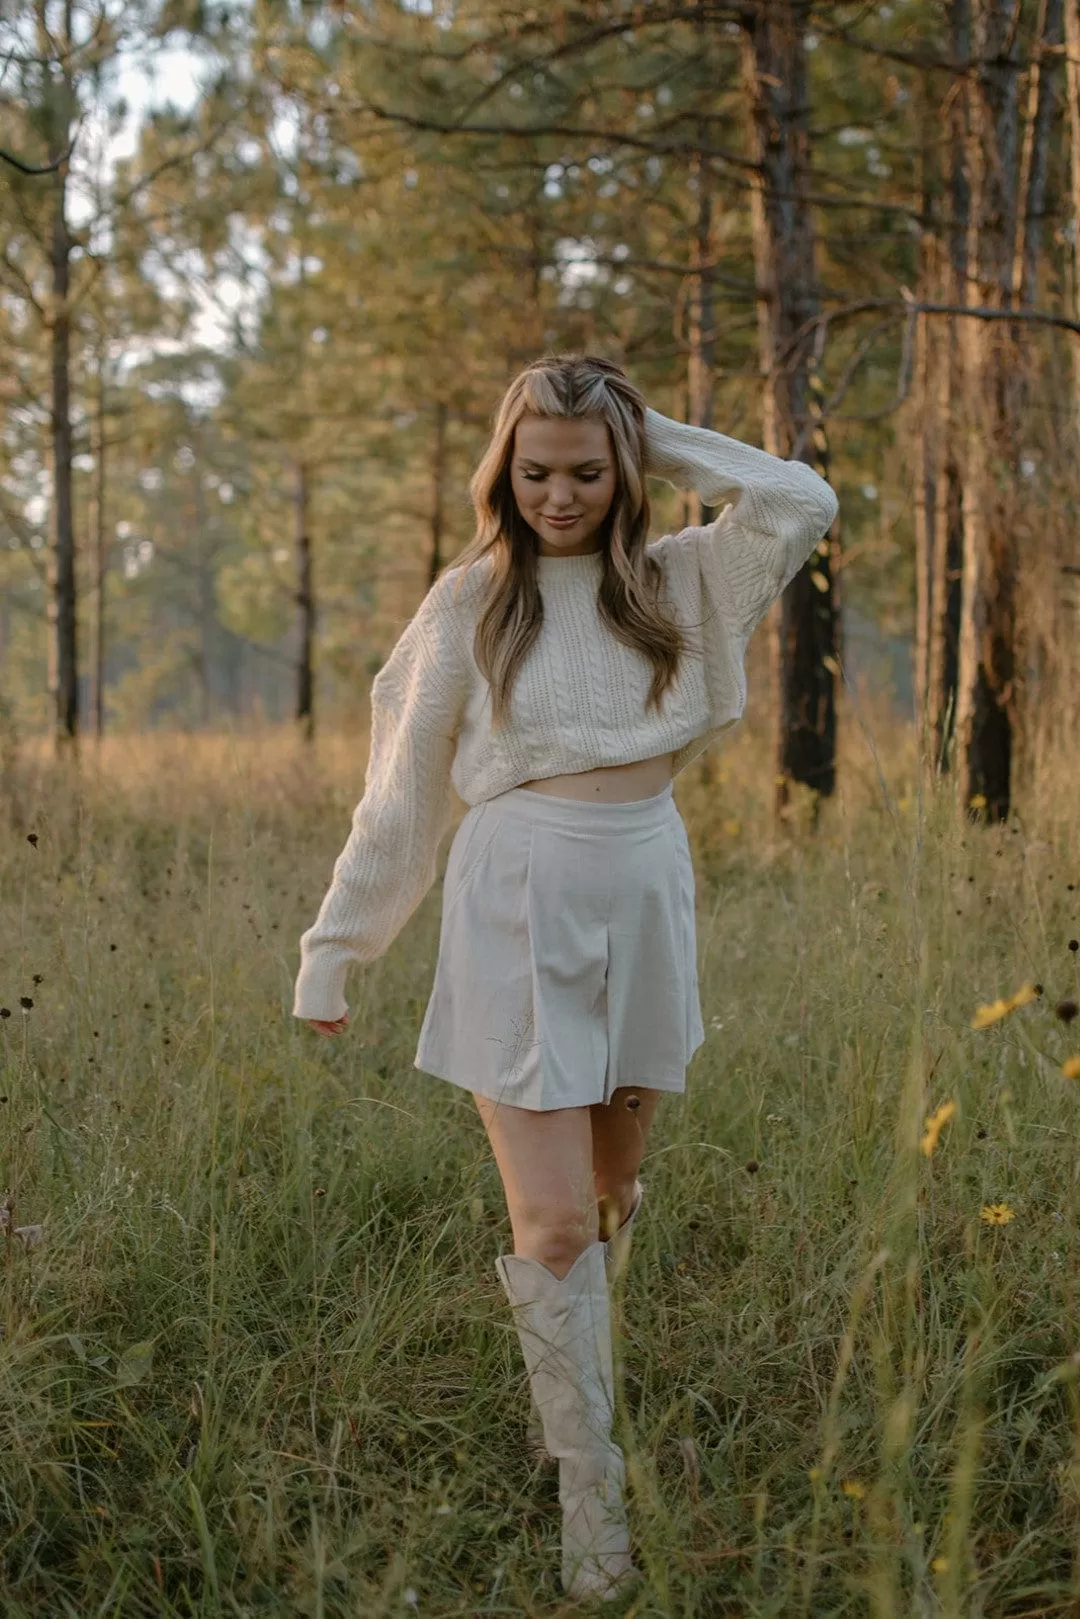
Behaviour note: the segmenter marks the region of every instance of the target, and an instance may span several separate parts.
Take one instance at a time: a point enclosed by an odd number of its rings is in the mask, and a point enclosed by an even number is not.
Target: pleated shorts
[[[616,1088],[633,1084],[681,1094],[690,1058],[704,1040],[697,975],[694,873],[686,830],[669,784],[661,794],[643,800],[610,804],[579,801],[516,788],[469,809],[453,838],[445,869],[438,961],[413,1067],[494,1100],[541,1111],[609,1102]]]

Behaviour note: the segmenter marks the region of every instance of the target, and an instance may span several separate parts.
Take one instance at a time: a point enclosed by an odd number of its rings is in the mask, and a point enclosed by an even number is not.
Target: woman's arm
[[[683,488],[692,488],[708,505],[726,505],[714,523],[694,532],[711,554],[702,558],[702,566],[723,577],[723,592],[744,634],[748,636],[770,604],[784,590],[834,522],[839,504],[832,487],[804,462],[786,460],[712,430],[679,423],[649,408],[646,412],[646,471]]]
[[[371,686],[371,744],[363,797],[354,812],[350,836],[334,867],[333,878],[314,923],[301,938],[301,965],[295,988],[293,1014],[301,1019],[335,1022],[347,1013],[343,987],[349,962],[369,963],[384,954],[435,880],[437,848],[454,812],[450,773],[456,749],[456,734],[466,694],[463,639],[444,575],[431,589]]]

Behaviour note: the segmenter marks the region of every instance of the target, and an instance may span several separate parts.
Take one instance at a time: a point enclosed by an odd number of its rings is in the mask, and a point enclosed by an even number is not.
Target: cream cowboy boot
[[[511,1254],[496,1257],[496,1268],[510,1303],[549,1453],[559,1460],[559,1495],[562,1512],[562,1586],[570,1599],[613,1598],[642,1574],[631,1561],[624,1503],[625,1465],[622,1451],[611,1435],[614,1399],[609,1291],[603,1244],[597,1240],[580,1253],[563,1279],[535,1259]]]
[[[614,1234],[603,1244],[609,1284],[614,1284],[624,1272],[630,1252],[633,1224],[641,1205],[643,1186],[638,1179],[635,1183],[635,1197],[630,1213]],[[534,1394],[530,1394],[530,1412],[526,1432],[527,1449],[536,1465],[547,1465],[555,1460],[549,1453],[544,1441],[543,1427]]]

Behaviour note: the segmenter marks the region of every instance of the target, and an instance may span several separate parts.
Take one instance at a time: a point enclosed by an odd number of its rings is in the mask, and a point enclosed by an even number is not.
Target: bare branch
[[[395,111],[370,101],[353,104],[353,110],[370,112],[379,119],[417,130],[447,134],[467,134],[533,140],[542,135],[599,141],[605,144],[622,145],[654,155],[704,155],[751,174],[756,173],[758,165],[739,154],[723,148],[703,147],[700,142],[688,141],[661,143],[621,131],[557,124],[522,126],[498,124],[467,124],[459,120],[447,122]]]
[[[0,147],[0,159],[27,176],[42,176],[56,171],[69,161],[75,148],[82,125],[82,118],[80,117],[70,144],[66,152],[60,155],[55,161],[43,166],[30,166],[6,150]]]

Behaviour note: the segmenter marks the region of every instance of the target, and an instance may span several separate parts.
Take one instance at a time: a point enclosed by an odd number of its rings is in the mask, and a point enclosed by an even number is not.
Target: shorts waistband
[[[663,824],[675,807],[673,785],[670,781],[659,794],[645,799],[608,803],[578,800],[535,791],[524,787],[513,788],[485,802],[485,809],[513,819],[555,828],[564,828],[604,835],[630,829],[640,830]]]

